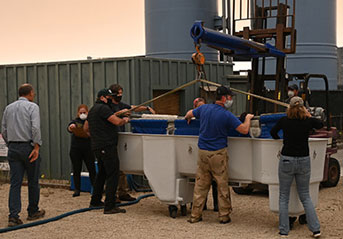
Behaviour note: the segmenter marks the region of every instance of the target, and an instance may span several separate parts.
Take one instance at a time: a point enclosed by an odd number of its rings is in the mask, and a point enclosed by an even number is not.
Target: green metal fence
[[[152,98],[153,89],[171,89],[195,79],[195,68],[191,61],[173,60],[142,57],[129,57],[127,58],[113,58],[93,60],[11,65],[0,65],[0,118],[2,118],[3,111],[6,106],[18,98],[17,90],[22,83],[31,83],[35,88],[37,95],[35,101],[40,106],[41,122],[43,145],[41,149],[42,159],[41,171],[47,178],[56,179],[70,179],[71,165],[69,158],[70,136],[66,129],[68,124],[76,115],[77,106],[82,103],[91,107],[94,103],[97,91],[114,83],[119,83],[124,89],[123,102],[134,104],[141,103]],[[226,84],[225,75],[232,75],[232,64],[206,63],[205,68],[208,79],[219,83]],[[193,99],[199,96],[199,84],[185,88],[180,108],[182,114],[192,107]]]

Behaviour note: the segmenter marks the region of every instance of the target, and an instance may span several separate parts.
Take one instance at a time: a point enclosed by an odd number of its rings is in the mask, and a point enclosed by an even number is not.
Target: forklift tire
[[[173,205],[169,205],[168,208],[170,217],[175,218],[176,218],[178,209],[177,206]]]
[[[329,161],[328,176],[328,180],[324,182],[322,182],[322,186],[327,187],[334,187],[338,184],[340,177],[340,165],[338,161],[334,158],[331,158],[330,156]]]
[[[187,206],[185,205],[181,205],[181,214],[182,216],[186,216],[187,214]]]
[[[302,225],[307,224],[306,214],[303,214],[299,216],[299,223]]]
[[[249,185],[245,187],[234,187],[232,188],[235,193],[241,195],[251,195],[254,189]]]

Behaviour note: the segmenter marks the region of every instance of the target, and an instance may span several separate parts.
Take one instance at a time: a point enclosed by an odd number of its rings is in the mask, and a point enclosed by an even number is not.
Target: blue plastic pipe
[[[203,27],[202,21],[196,21],[190,30],[190,34],[196,44],[203,43],[207,44],[210,47],[220,50],[220,51],[231,50],[233,55],[255,58],[263,56],[284,57],[286,53],[284,53],[268,43],[264,44],[244,39],[234,36],[226,34],[210,29]]]

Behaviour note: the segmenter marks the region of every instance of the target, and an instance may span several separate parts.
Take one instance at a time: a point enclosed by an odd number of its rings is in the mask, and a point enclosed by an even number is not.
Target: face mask
[[[225,108],[227,109],[231,107],[233,103],[233,100],[226,100],[226,102],[224,104]]]
[[[113,97],[116,102],[120,102],[122,98],[122,94],[121,96],[116,95],[114,96]]]
[[[288,91],[288,97],[293,97],[294,96],[294,92],[292,91]]]
[[[105,98],[107,99],[107,103],[106,104],[110,106],[112,105],[112,98]]]
[[[81,120],[86,120],[87,118],[87,114],[83,113],[81,113],[79,117]]]

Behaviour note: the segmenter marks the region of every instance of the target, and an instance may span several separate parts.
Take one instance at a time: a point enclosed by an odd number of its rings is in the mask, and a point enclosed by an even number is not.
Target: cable
[[[84,208],[68,212],[55,217],[50,218],[43,220],[37,221],[30,223],[19,225],[17,226],[4,228],[0,229],[0,233],[3,233],[16,230],[32,227],[40,225],[59,220],[66,217],[76,214],[93,210],[101,209],[105,207],[95,207],[93,208]],[[121,203],[116,206],[125,206],[132,205],[137,203],[142,199],[154,196],[154,194],[148,194],[140,196],[134,201],[132,201],[125,203]]]

